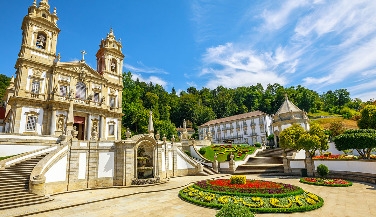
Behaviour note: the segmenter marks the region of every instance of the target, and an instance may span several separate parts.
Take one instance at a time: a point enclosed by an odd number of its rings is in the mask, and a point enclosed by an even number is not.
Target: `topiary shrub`
[[[255,147],[261,148],[260,147],[263,145],[261,143],[257,142],[256,144],[255,142]]]
[[[232,184],[245,184],[246,182],[246,176],[242,175],[233,175],[232,177],[231,175],[230,182]]]
[[[206,149],[203,147],[199,149],[199,153],[202,155],[204,155],[206,153]]]
[[[238,205],[233,203],[229,203],[225,205],[220,209],[220,211],[214,216],[219,217],[254,217],[254,215],[247,207]]]
[[[322,164],[321,163],[318,167],[317,165],[317,171],[319,175],[319,176],[324,178],[325,177],[329,174],[329,170],[327,166]]]

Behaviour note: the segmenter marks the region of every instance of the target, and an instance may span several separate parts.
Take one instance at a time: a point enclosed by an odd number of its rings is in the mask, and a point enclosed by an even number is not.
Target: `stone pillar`
[[[69,136],[73,136],[73,125],[74,121],[73,108],[73,98],[70,99],[70,104],[68,112],[67,126],[66,130],[66,134]]]
[[[172,149],[173,165],[173,169],[172,167],[173,171],[172,176],[175,177],[177,176],[177,148],[176,144],[173,143],[172,145]]]
[[[117,186],[127,186],[131,185],[132,181],[135,177],[135,173],[136,168],[135,161],[135,152],[134,148],[135,144],[131,139],[115,142],[116,148],[116,153],[115,151],[116,156],[114,179],[114,185]]]
[[[86,131],[87,131],[86,135],[86,139],[89,140],[90,140],[91,136],[91,127],[92,129],[91,125],[92,126],[91,120],[91,116],[92,115],[88,114],[86,120],[87,124],[86,122],[86,129],[87,127]]]
[[[87,143],[89,148],[88,153],[87,176],[88,182],[88,188],[93,188],[97,187],[96,180],[98,176],[98,169],[99,159],[98,146],[98,142],[96,141],[91,141]]]
[[[305,165],[307,170],[307,175],[310,177],[314,176],[314,172],[315,168],[314,163],[309,153],[309,152],[306,151]]]
[[[121,140],[121,126],[122,126],[121,122],[121,118],[118,118],[117,131],[117,137],[116,135],[115,140]]]
[[[105,134],[106,128],[106,117],[102,115],[101,118],[101,126],[100,139],[101,141],[106,140]]]
[[[21,115],[22,111],[22,107],[20,107],[16,106],[16,109],[14,119],[13,133],[20,133],[20,122],[22,114]],[[26,119],[25,121],[27,121]]]
[[[51,136],[55,135],[56,125],[56,111],[57,110],[53,109],[52,110],[51,114],[52,113],[50,121],[51,121],[50,124],[50,135],[53,135]]]

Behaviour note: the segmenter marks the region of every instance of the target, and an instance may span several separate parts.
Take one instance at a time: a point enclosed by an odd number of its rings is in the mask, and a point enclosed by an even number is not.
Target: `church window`
[[[44,49],[46,48],[46,41],[47,37],[45,33],[41,32],[39,32],[37,36],[36,45],[37,48]]]
[[[67,86],[60,86],[60,96],[65,97],[66,97],[68,93],[67,92],[68,89]]]
[[[36,125],[37,117],[32,115],[28,116],[27,115],[27,119],[26,130],[29,131],[35,131],[36,129]]]
[[[43,18],[47,18],[46,14],[44,12],[42,15]]]
[[[99,102],[99,93],[96,93],[95,91],[93,98],[94,103],[95,102]]]
[[[86,85],[84,83],[80,82],[79,81],[76,85],[76,95],[75,97],[79,99],[86,100]]]
[[[115,129],[114,124],[109,124],[111,125],[107,125],[109,126],[108,131],[109,136],[114,136],[114,127]]]
[[[40,93],[39,92],[40,81],[39,83],[39,81],[34,81],[32,82],[31,93],[36,94]]]

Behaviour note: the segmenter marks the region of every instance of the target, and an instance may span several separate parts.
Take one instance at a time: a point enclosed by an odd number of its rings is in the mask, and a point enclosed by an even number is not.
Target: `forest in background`
[[[260,84],[245,87],[229,88],[221,86],[214,89],[204,88],[198,89],[194,87],[190,87],[186,90],[179,93],[174,89],[169,93],[160,84],[146,83],[138,80],[133,80],[131,72],[123,73],[123,80],[122,111],[124,115],[122,119],[122,132],[129,128],[133,135],[138,134],[147,133],[149,111],[153,112],[154,129],[162,135],[166,135],[168,139],[174,135],[177,137],[176,127],[181,127],[184,119],[188,121],[189,126],[197,130],[197,127],[211,120],[249,112],[259,110],[271,115],[275,113],[283,102],[286,94],[291,102],[292,102],[301,109],[307,112],[310,118],[320,117],[328,115],[341,116],[346,119],[353,120],[359,119],[360,111],[366,104],[376,104],[372,101],[364,102],[357,98],[351,99],[350,94],[346,89],[330,90],[321,94],[300,85],[288,87],[284,87],[279,84],[269,84],[265,88]],[[0,74],[0,96],[2,99],[6,88],[9,84],[10,78]]]

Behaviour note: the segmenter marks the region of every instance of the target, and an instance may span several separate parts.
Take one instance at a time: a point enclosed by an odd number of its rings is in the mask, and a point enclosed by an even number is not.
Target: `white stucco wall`
[[[161,161],[162,165],[162,168],[161,166],[162,171],[166,171],[166,167],[165,164],[166,166],[165,155],[164,149],[161,153],[161,159],[162,163]]]
[[[169,151],[168,156],[169,161],[169,165],[168,166],[169,170],[172,170],[173,168],[173,160],[172,153],[173,152]]]
[[[86,155],[88,154],[84,153],[79,153],[79,157],[78,174],[78,179],[86,179],[87,167],[87,159]]]
[[[67,156],[65,156],[56,163],[45,173],[46,183],[62,181],[65,181],[66,179],[66,174],[67,160]]]
[[[367,173],[376,174],[376,162],[359,160],[344,161],[330,160],[316,160],[314,161],[315,167],[316,169],[318,165],[322,164],[326,165],[329,169],[331,171],[347,171],[354,172]]]
[[[177,169],[185,169],[194,168],[191,164],[187,163],[180,155],[177,155]],[[163,169],[163,165],[162,167],[162,171],[164,171]]]
[[[101,152],[99,153],[98,172],[98,178],[107,177],[113,177],[114,175],[114,152]]]
[[[32,151],[44,148],[47,146],[42,146],[24,145],[0,145],[0,157],[6,156],[17,155],[23,153]]]

